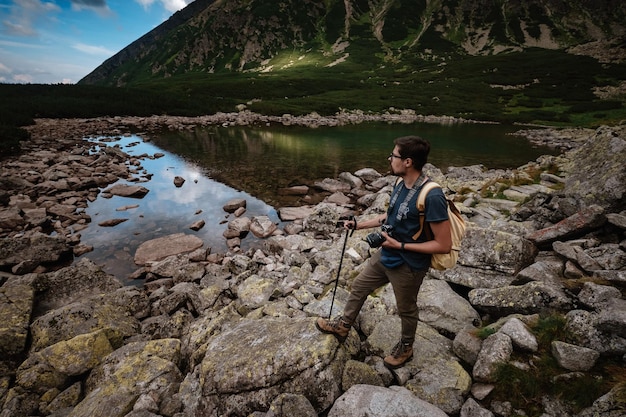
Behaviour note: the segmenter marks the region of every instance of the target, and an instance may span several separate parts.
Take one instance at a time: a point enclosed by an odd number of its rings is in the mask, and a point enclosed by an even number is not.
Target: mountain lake
[[[223,210],[224,204],[237,197],[247,200],[246,217],[265,215],[280,225],[277,208],[307,204],[299,197],[279,195],[279,189],[295,185],[310,185],[325,178],[335,178],[342,172],[354,172],[362,168],[373,168],[384,174],[388,173],[388,156],[394,146],[393,138],[406,135],[420,135],[431,142],[429,162],[444,171],[449,167],[481,164],[490,169],[516,168],[543,155],[558,153],[551,148],[535,146],[522,137],[510,134],[521,127],[487,124],[397,124],[365,123],[350,126],[310,128],[291,126],[244,127],[204,127],[189,131],[164,132],[149,137],[127,136],[112,139],[86,138],[97,146],[118,146],[131,156],[165,154],[159,158],[143,158],[140,169],[149,181],[137,183],[151,190],[141,199],[119,197],[105,198],[101,195],[85,209],[93,221],[81,233],[81,242],[94,247],[93,251],[84,255],[128,285],[127,276],[139,268],[133,260],[137,247],[145,241],[176,233],[185,233],[197,235],[213,253],[226,253],[227,247],[223,233],[229,220],[235,218]],[[245,251],[261,243],[251,233],[242,240],[241,248]],[[97,224],[110,219],[128,219],[113,227],[102,227]],[[199,220],[205,220],[205,226],[196,232],[189,227]],[[181,188],[174,185],[175,176],[185,178]]]

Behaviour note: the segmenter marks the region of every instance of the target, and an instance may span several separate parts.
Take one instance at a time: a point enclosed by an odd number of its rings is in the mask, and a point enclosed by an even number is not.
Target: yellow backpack
[[[449,253],[439,254],[432,254],[431,261],[431,268],[439,270],[444,270],[453,267],[456,263],[458,259],[461,246],[461,242],[465,233],[466,225],[464,220],[455,204],[451,200],[447,199],[448,205],[447,209],[450,225],[452,244],[452,248]],[[420,228],[414,236],[413,234],[413,239],[417,240],[421,233],[426,229],[427,236],[432,234],[429,228],[424,228],[425,208],[425,202],[426,196],[430,190],[437,187],[442,188],[439,184],[429,180],[422,188],[418,196],[416,205],[420,213]],[[428,239],[432,239],[431,235]]]

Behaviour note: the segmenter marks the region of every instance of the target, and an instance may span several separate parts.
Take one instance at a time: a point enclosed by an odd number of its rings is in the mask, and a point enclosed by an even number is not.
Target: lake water
[[[429,161],[444,171],[447,167],[482,164],[489,168],[516,168],[544,154],[554,154],[554,150],[532,146],[524,139],[507,134],[518,129],[508,126],[456,124],[452,125],[420,124],[403,125],[363,124],[343,127],[310,128],[277,126],[267,127],[208,127],[182,132],[164,132],[145,141],[136,136],[118,138],[115,142],[98,142],[97,138],[89,139],[103,146],[118,146],[131,155],[165,153],[161,158],[144,158],[137,177],[151,174],[149,181],[140,184],[151,190],[143,199],[101,196],[86,209],[93,221],[81,234],[81,242],[95,247],[94,252],[83,254],[123,281],[137,268],[133,261],[135,251],[142,242],[175,233],[195,234],[214,252],[224,253],[227,249],[222,235],[231,216],[223,211],[224,204],[235,197],[247,200],[247,217],[266,215],[279,224],[276,208],[303,203],[279,194],[279,188],[302,184],[310,185],[317,180],[335,177],[342,172],[354,172],[366,166],[385,174],[388,170],[387,156],[393,148],[393,139],[399,136],[416,134],[430,140],[432,148]],[[242,242],[242,249],[246,250],[260,243],[250,233]],[[98,223],[112,219],[128,219],[114,227],[99,227]],[[204,220],[206,225],[198,231],[191,230],[190,225],[199,220]],[[180,176],[186,180],[181,188],[174,185],[174,176]]]

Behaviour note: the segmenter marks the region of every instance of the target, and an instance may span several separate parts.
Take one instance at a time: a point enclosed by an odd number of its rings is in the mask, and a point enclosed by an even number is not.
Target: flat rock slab
[[[142,243],[137,249],[134,259],[135,264],[140,265],[144,265],[148,263],[162,260],[170,256],[191,252],[203,246],[204,242],[199,238],[195,236],[182,233],[178,233],[154,239]]]
[[[117,184],[105,190],[104,193],[108,193],[114,195],[125,197],[138,198],[143,198],[149,191],[148,189],[142,186],[121,184]]]

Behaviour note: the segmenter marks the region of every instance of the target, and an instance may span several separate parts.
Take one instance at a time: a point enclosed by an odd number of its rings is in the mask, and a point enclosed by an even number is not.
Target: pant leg
[[[408,266],[405,264],[397,268],[389,270],[388,276],[392,286],[395,295],[399,317],[400,317],[402,326],[401,337],[403,341],[408,342],[412,344],[414,341],[419,317],[419,313],[417,305],[417,296],[422,283],[427,271],[411,271]]]
[[[354,323],[363,305],[367,298],[373,291],[389,282],[386,274],[388,270],[380,263],[380,249],[371,256],[363,270],[361,271],[352,284],[350,293],[344,309],[343,318],[350,323]]]

